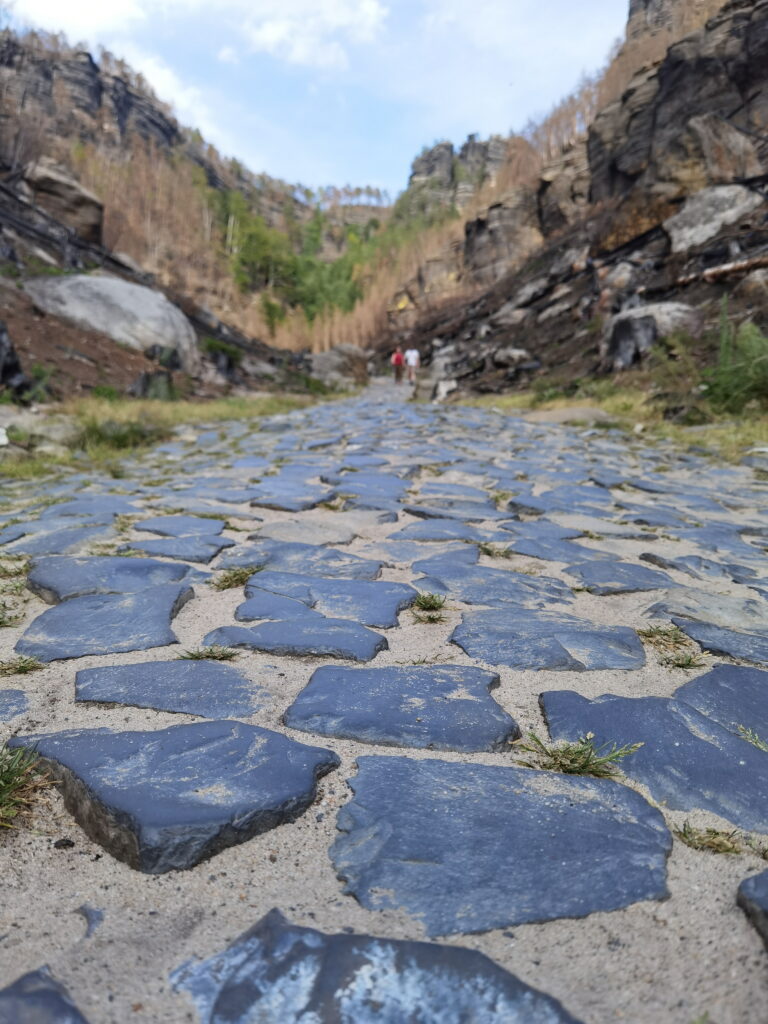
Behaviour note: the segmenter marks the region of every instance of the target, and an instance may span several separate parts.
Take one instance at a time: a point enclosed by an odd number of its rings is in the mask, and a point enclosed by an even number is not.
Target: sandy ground
[[[375,754],[505,765],[514,760],[511,753],[468,755],[399,749],[323,739],[283,728],[280,717],[324,659],[284,658],[249,652],[239,656],[236,668],[271,693],[270,704],[247,720],[317,746],[331,746],[343,758],[341,767],[321,781],[317,802],[300,819],[222,853],[192,870],[157,877],[139,875],[92,843],[64,809],[55,790],[36,810],[30,827],[0,838],[3,890],[0,912],[0,988],[26,972],[47,963],[92,1024],[196,1021],[189,999],[172,991],[168,973],[191,958],[205,958],[220,950],[275,906],[293,922],[331,932],[346,929],[393,938],[424,939],[422,927],[403,912],[368,912],[343,891],[326,852],[336,836],[335,815],[350,795],[347,785],[359,755]],[[525,981],[559,999],[571,1013],[589,1023],[743,1024],[768,1020],[768,954],[734,899],[740,880],[767,867],[756,855],[722,856],[692,850],[676,841],[669,862],[669,900],[637,904],[621,911],[473,935],[452,936],[440,941],[481,951]],[[157,729],[197,718],[132,708],[74,704],[75,671],[91,666],[169,660],[180,648],[169,648],[56,663],[35,674],[0,681],[0,688],[23,688],[29,694],[30,714],[0,729],[22,733],[81,727]],[[537,700],[542,691],[570,687],[585,695],[669,695],[695,673],[661,667],[658,654],[649,647],[647,667],[641,671],[564,673],[499,670],[502,682],[494,697],[527,730],[545,731]],[[453,602],[442,624],[424,625],[404,611],[397,629],[384,631],[391,648],[377,657],[375,665],[408,664],[423,658],[457,664],[477,664],[447,640],[463,609]],[[201,584],[173,626],[183,649],[197,647],[208,630],[231,622],[242,591],[218,593]],[[599,622],[644,626],[641,614],[655,595],[646,593],[600,598],[579,592],[571,612]],[[413,520],[403,513],[398,524],[360,524],[360,517],[322,509],[301,515],[311,542],[314,527],[354,525],[362,532],[345,550],[369,556],[389,534]],[[20,633],[47,606],[30,596],[20,625],[0,631],[0,660],[9,658]],[[502,562],[482,556],[481,562],[498,567],[524,568],[565,579],[562,565],[519,556]],[[732,830],[730,825],[706,813],[675,813],[662,808],[670,828],[690,822]],[[104,921],[88,938],[82,905],[104,910]],[[253,510],[269,524],[297,517],[241,506],[246,528]],[[627,557],[650,549],[647,541],[613,541]],[[676,556],[686,553],[682,544],[657,539],[651,550]],[[412,582],[412,571],[397,565],[384,569],[383,579]],[[445,481],[477,483],[450,472]],[[58,850],[53,844],[64,837],[75,846]],[[424,545],[427,556],[441,545]],[[246,535],[227,531],[238,542]]]

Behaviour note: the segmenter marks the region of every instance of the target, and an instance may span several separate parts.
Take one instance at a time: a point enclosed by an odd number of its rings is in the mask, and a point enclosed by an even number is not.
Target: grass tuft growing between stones
[[[764,752],[768,753],[768,742],[762,738],[753,730],[741,724],[736,726],[740,736],[748,742]]]
[[[22,617],[17,608],[5,602],[0,601],[0,628],[9,627],[15,625],[20,621]]]
[[[664,626],[654,625],[637,631],[641,639],[660,650],[674,650],[691,644],[689,638],[676,626]]]
[[[447,600],[446,596],[428,592],[419,593],[414,603],[414,608],[419,611],[428,612],[439,612],[444,608]]]
[[[193,650],[188,650],[179,655],[176,660],[204,660],[227,661],[233,660],[239,656],[240,652],[233,649],[215,645],[207,647],[203,647]]]
[[[39,792],[52,783],[41,769],[39,758],[34,754],[22,748],[13,749],[3,746],[0,750],[0,828],[12,829],[17,827],[16,822],[20,816],[29,811]]]
[[[717,830],[713,828],[695,829],[687,820],[680,829],[673,830],[673,834],[686,845],[693,849],[721,854],[737,855],[747,852],[742,843],[742,838],[738,830],[728,832]]]
[[[237,567],[223,571],[212,581],[211,586],[218,591],[223,591],[244,586],[253,575],[261,571],[261,567],[251,566],[246,566],[242,567]]]
[[[662,659],[662,664],[667,667],[689,670],[707,667],[707,662],[703,655],[697,652],[692,652],[680,653],[669,655]]]
[[[509,559],[513,557],[514,553],[509,547],[505,548],[485,542],[481,542],[477,545],[481,553],[491,558],[498,559]]]
[[[445,616],[441,613],[430,613],[422,614],[413,610],[413,617],[416,622],[422,624],[438,624],[445,621]]]
[[[5,556],[9,558],[8,562],[0,563],[0,580],[17,580],[27,576],[30,566],[29,561],[23,556],[17,556],[17,561]]]
[[[618,764],[622,759],[635,753],[642,747],[643,743],[629,744],[619,747],[614,743],[597,747],[594,742],[594,734],[588,733],[575,742],[546,743],[534,733],[530,733],[526,742],[517,742],[513,748],[516,752],[522,751],[530,755],[530,759],[517,761],[522,766],[536,769],[576,775],[585,775],[601,778],[611,778],[619,774]]]
[[[41,670],[47,666],[34,657],[22,656],[17,657],[0,663],[0,677],[28,674],[32,672]]]

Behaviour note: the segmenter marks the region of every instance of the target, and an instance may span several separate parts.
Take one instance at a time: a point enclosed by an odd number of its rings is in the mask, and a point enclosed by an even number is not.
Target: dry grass
[[[53,783],[42,770],[37,756],[22,748],[12,749],[4,745],[0,750],[0,828],[13,829],[17,828],[19,819],[29,811],[40,792]]]
[[[17,657],[0,663],[0,677],[4,677],[27,674],[47,667],[35,657],[19,656]]]
[[[673,834],[686,845],[695,850],[730,855],[753,854],[764,859],[768,859],[768,848],[761,844],[752,837],[737,830],[727,832],[712,828],[696,829],[686,820],[681,829],[673,829]]]
[[[245,586],[248,581],[252,576],[260,571],[260,567],[248,566],[243,567],[237,567],[223,571],[211,582],[211,586],[218,591],[223,591],[237,588]]]

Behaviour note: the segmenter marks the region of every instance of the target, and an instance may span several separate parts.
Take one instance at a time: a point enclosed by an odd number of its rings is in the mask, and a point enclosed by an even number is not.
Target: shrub
[[[753,322],[746,322],[736,328],[728,321],[726,304],[724,302],[720,330],[720,345],[717,365],[705,373],[708,400],[715,409],[732,414],[741,412],[748,403],[757,402],[763,407],[768,407],[768,338]]]

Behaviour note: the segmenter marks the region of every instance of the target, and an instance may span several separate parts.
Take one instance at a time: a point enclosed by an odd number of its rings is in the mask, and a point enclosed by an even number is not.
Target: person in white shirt
[[[404,355],[406,365],[408,373],[408,382],[412,384],[416,384],[416,372],[420,365],[420,354],[417,348],[408,348]]]

